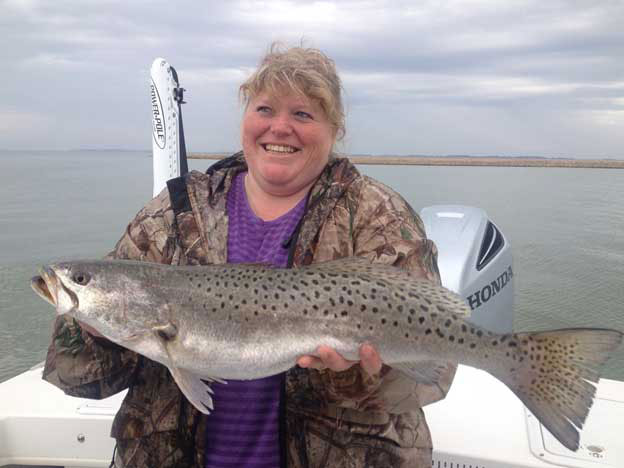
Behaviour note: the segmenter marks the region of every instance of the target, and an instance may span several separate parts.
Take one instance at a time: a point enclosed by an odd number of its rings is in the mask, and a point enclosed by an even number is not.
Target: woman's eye
[[[312,119],[312,115],[306,112],[302,111],[298,111],[297,113],[296,111],[296,115],[301,118],[306,119]]]
[[[269,113],[271,109],[267,106],[258,106],[257,108],[257,112],[264,113]]]

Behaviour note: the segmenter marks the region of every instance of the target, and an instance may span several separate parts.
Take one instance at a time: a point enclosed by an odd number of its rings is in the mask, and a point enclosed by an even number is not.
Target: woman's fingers
[[[376,350],[371,344],[365,344],[360,347],[360,364],[363,369],[367,373],[371,376],[373,376],[377,374],[381,371],[383,363],[380,356]]]
[[[313,368],[319,370],[329,369],[336,372],[345,371],[355,364],[359,362],[364,370],[371,376],[380,372],[383,364],[379,355],[374,347],[368,344],[364,344],[360,349],[360,361],[347,360],[333,348],[321,344],[317,349],[318,356],[308,355],[303,356],[298,359],[297,364],[303,368]]]

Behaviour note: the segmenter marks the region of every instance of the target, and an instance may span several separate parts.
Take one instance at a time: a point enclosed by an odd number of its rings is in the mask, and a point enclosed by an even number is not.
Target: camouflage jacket
[[[357,365],[344,372],[306,370],[295,366],[286,374],[283,402],[282,432],[283,464],[293,467],[431,467],[431,440],[421,407],[445,396],[456,368],[450,364],[437,385],[429,386],[413,382],[399,372],[384,366],[379,376],[370,377]],[[205,417],[186,401],[164,366],[81,330],[75,321],[62,316],[57,319],[44,370],[44,378],[71,395],[99,399],[129,388],[128,393],[114,420],[111,433],[117,440],[115,464],[119,467],[203,467],[205,432]],[[349,256],[362,256],[377,262],[396,265],[410,270],[417,276],[439,283],[434,244],[426,239],[421,219],[400,196],[382,184],[360,174],[348,160],[332,157],[310,192],[304,216],[291,240],[289,262],[293,267]],[[234,176],[247,168],[239,153],[212,166],[206,174],[194,171],[169,183],[167,189],[145,206],[131,222],[109,257],[182,265],[225,263],[227,258],[227,231],[226,196]]]

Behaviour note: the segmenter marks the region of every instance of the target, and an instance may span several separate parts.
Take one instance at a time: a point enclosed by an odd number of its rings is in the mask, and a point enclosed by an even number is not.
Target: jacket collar
[[[248,169],[242,152],[237,153],[214,164],[204,174],[194,171],[183,177],[191,208],[200,231],[202,241],[207,252],[219,251],[214,260],[224,264],[227,260],[227,231],[228,221],[226,211],[227,194],[234,178],[239,173]],[[297,235],[292,258],[295,266],[312,263],[315,241],[321,228],[339,200],[349,187],[361,175],[356,167],[347,159],[332,154],[326,166],[316,182],[312,187],[309,194],[305,212]]]

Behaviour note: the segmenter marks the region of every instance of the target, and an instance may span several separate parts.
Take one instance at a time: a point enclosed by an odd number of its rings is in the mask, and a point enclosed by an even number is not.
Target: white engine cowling
[[[463,297],[472,309],[470,322],[497,333],[510,333],[513,327],[513,298],[514,294],[511,246],[503,234],[488,217],[483,209],[458,205],[436,205],[423,208],[420,215],[425,225],[428,238],[434,241],[438,249],[438,263],[443,285]]]

